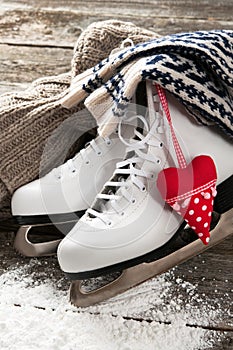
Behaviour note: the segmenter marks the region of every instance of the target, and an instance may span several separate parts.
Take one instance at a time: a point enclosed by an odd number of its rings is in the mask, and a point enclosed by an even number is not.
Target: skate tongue
[[[153,87],[154,89],[154,87],[151,81],[147,80],[146,83],[147,104],[148,106],[148,117],[147,117],[149,128],[151,128],[155,121],[156,117],[156,112],[160,111],[159,110],[160,103],[159,102],[159,98],[157,94],[154,94]]]

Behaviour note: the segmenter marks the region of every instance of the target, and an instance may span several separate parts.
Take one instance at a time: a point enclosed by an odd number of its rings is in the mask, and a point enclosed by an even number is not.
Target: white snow
[[[48,278],[41,282],[35,280],[35,276],[31,271],[41,264],[39,260],[33,259],[24,266],[14,266],[0,276],[0,349],[21,350],[32,350],[36,349],[51,350],[140,350],[144,349],[151,350],[200,350],[209,348],[220,339],[216,332],[193,327],[194,324],[203,324],[208,317],[213,320],[220,316],[221,310],[211,308],[207,301],[196,295],[194,286],[180,278],[172,279],[172,273],[165,274],[104,303],[84,309],[78,309],[70,305],[68,301],[68,291],[62,290]],[[187,299],[185,310],[183,308],[183,296],[177,295],[175,300],[171,295],[171,288],[174,283],[182,289],[186,291]],[[200,307],[196,311],[192,304],[192,297],[200,303]]]

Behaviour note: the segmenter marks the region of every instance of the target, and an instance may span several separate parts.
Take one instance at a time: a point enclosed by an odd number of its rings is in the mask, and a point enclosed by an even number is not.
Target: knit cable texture
[[[72,79],[77,75],[92,67],[109,55],[114,48],[119,46],[123,40],[130,38],[136,43],[148,41],[149,39],[159,37],[155,33],[138,27],[131,23],[126,22],[109,20],[110,21],[97,22],[92,24],[85,30],[81,34],[76,43],[71,64],[71,71],[67,73],[50,77],[44,77],[34,81],[26,91],[22,91],[4,94],[0,96],[0,187],[0,220],[10,216],[10,202],[11,196],[14,190],[38,177],[41,158],[46,142],[55,129],[66,119],[84,108],[83,103],[76,104],[72,109],[62,108],[60,101],[66,95]],[[47,172],[61,163],[63,158],[62,151],[63,147],[62,143],[67,143],[64,137],[57,146],[48,155],[48,159],[44,159],[44,165]]]

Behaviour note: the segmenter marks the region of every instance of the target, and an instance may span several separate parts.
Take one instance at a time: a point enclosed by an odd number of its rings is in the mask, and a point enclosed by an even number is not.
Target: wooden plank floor
[[[8,1],[0,0],[0,93],[27,88],[32,80],[42,76],[58,74],[69,71],[73,47],[77,38],[81,31],[94,21],[110,19],[114,18],[132,22],[163,35],[183,31],[218,29],[233,29],[233,0],[216,1],[218,0],[200,1],[183,0],[177,1],[137,1],[102,1],[46,0]],[[180,295],[180,308],[185,310],[187,300],[189,300],[189,307],[193,313],[200,307],[200,298],[190,298],[189,292],[176,281],[182,281],[195,287],[194,295],[205,297],[209,304],[209,310],[220,310],[217,319],[207,315],[199,321],[195,317],[187,322],[187,326],[203,328],[221,335],[221,341],[215,343],[210,349],[233,349],[233,312],[232,308],[233,294],[233,276],[232,272],[233,258],[233,236],[220,245],[176,268],[169,277],[172,282],[170,298],[166,303],[171,303],[172,299]],[[118,302],[110,301],[112,313],[129,319],[161,322],[161,312],[164,316],[163,322],[169,322],[168,308],[164,310],[164,306],[156,304],[156,299],[150,299],[150,304],[135,312],[127,292]],[[13,251],[12,246],[13,235],[8,235],[8,241],[3,241],[6,236],[2,234],[0,238],[0,274],[6,272],[9,267],[26,264],[28,259],[20,257]],[[60,272],[55,258],[41,259],[39,270],[35,270],[35,279],[39,279],[46,272],[56,281],[63,281],[62,284],[66,289],[67,283]],[[130,304],[124,314],[118,306],[122,302]],[[156,280],[152,280],[149,285],[150,290],[156,287]],[[11,228],[2,226],[1,231],[8,232]],[[104,311],[97,308],[97,312]]]

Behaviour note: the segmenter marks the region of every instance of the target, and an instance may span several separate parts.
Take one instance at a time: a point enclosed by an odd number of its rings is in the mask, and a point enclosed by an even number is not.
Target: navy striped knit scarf
[[[148,79],[153,80],[174,95],[186,108],[191,115],[195,117],[197,121],[205,125],[217,125],[229,136],[233,137],[233,31],[215,30],[211,31],[201,31],[190,33],[184,33],[171,35],[152,40],[141,44],[131,46],[111,55],[94,67],[74,78],[69,93],[61,103],[68,108],[86,97],[85,105],[96,119],[99,126],[99,133],[106,137],[112,129],[109,125],[115,121],[117,117],[123,115],[124,111],[131,99],[140,81]]]

